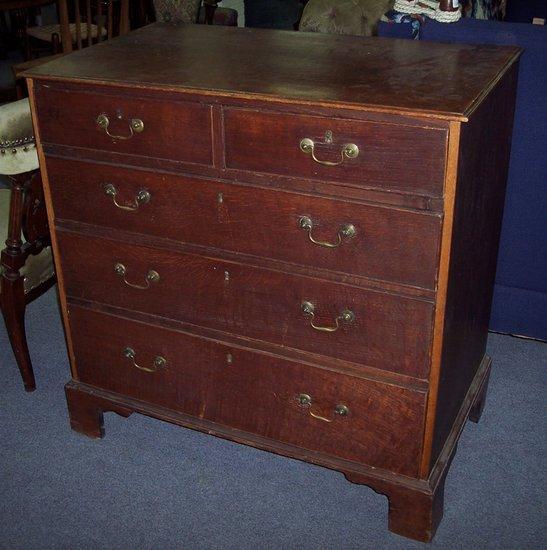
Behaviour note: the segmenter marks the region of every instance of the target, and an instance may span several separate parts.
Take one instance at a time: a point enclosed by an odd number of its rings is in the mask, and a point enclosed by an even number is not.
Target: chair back
[[[69,53],[74,50],[74,45],[79,49],[116,36],[127,34],[130,30],[129,19],[129,0],[57,0],[63,53]]]

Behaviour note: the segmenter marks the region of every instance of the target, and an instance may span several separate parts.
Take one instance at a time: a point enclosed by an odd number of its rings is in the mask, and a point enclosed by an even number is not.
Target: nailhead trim
[[[15,154],[20,150],[16,148],[15,148],[10,151],[8,151],[8,149],[1,148],[1,147],[5,147],[5,144],[0,144],[0,154],[4,156],[7,152],[11,152],[11,154]],[[36,147],[35,143],[30,143],[26,145],[21,149],[25,152],[27,152],[31,149]]]
[[[34,141],[34,136],[30,137],[28,137],[14,140],[0,141],[0,149],[4,148],[8,148],[21,145],[33,143]]]

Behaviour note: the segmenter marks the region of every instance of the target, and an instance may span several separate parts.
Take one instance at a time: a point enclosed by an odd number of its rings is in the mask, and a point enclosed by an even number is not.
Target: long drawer
[[[442,196],[447,142],[447,130],[441,129],[333,118],[263,112],[241,109],[226,109],[224,116],[226,151],[226,167],[236,169],[337,182],[352,185],[436,196]]]
[[[425,393],[347,376],[188,335],[70,305],[70,316],[78,379],[85,383],[227,426],[276,440],[411,476],[416,475],[421,447],[424,413]]]
[[[56,218],[83,222],[264,257],[381,280],[431,289],[435,289],[441,220],[439,215],[328,199],[306,195],[130,169],[50,157],[46,159]]]
[[[300,276],[225,261],[62,231],[57,231],[67,295],[131,310],[153,314],[291,348],[426,379],[429,368],[429,351],[433,318],[433,305],[427,302],[330,282],[310,277]]]
[[[137,156],[171,160],[201,165],[212,165],[212,127],[210,106],[191,102],[146,99],[113,92],[90,93],[71,88],[66,90],[51,84],[38,85],[35,96],[37,108],[40,113],[40,135],[43,143],[72,146]],[[131,159],[127,157],[126,163],[131,164]]]

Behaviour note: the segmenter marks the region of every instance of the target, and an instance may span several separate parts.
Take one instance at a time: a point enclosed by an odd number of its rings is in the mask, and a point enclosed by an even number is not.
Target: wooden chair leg
[[[11,280],[4,276],[0,283],[2,286],[0,294],[1,303],[1,307],[8,335],[24,384],[25,390],[30,393],[36,389],[35,379],[27,343],[25,325],[25,297],[23,283],[23,277],[19,277],[15,280]]]
[[[51,37],[52,51],[52,55],[56,55],[62,52],[60,37],[58,33],[53,33]]]
[[[25,31],[24,46],[24,53],[25,61],[29,61],[34,58],[33,57],[33,52],[30,37],[26,33]]]
[[[26,298],[24,288],[24,278],[20,273],[20,269],[24,266],[27,255],[23,249],[23,243],[21,239],[23,211],[25,206],[25,191],[39,175],[38,170],[19,174],[10,177],[12,189],[10,200],[10,206],[8,230],[8,236],[6,240],[6,247],[1,254],[1,260],[3,271],[0,281],[0,304],[5,322],[8,335],[24,384],[26,391],[34,391],[36,387],[34,375],[27,343],[25,325],[25,316]]]

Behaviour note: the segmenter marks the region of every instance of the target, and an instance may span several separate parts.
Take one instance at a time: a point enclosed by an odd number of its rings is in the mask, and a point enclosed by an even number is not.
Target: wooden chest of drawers
[[[102,412],[141,413],[338,470],[353,482],[366,484],[389,497],[389,529],[406,536],[430,541],[442,516],[443,483],[465,420],[479,420],[491,364],[485,348],[509,151],[519,49],[390,41],[257,30],[154,25],[130,35],[69,56],[34,70],[28,77],[53,239],[72,376],[66,388],[72,428],[89,436],[102,437]]]

